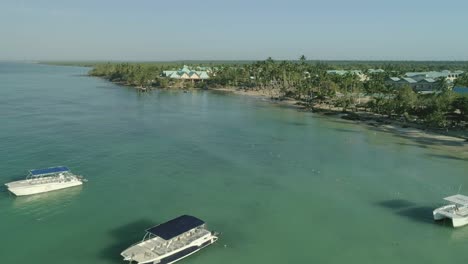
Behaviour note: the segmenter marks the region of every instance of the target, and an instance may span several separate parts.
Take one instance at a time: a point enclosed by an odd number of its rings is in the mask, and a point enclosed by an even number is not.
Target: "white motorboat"
[[[10,192],[11,192],[17,196],[21,196],[30,195],[52,191],[67,188],[81,185],[86,180],[81,176],[72,174],[68,168],[63,166],[58,167],[53,167],[44,169],[40,169],[30,170],[29,174],[25,180],[15,181],[5,184]]]
[[[121,253],[125,261],[135,262],[139,264],[170,264],[184,258],[217,241],[217,234],[206,229],[205,222],[193,216],[183,215],[164,223],[153,227],[146,230],[146,233],[142,241],[128,248]]]
[[[468,224],[468,196],[457,194],[443,199],[451,203],[449,204],[438,208],[433,211],[434,220],[451,219],[453,227],[460,227]]]

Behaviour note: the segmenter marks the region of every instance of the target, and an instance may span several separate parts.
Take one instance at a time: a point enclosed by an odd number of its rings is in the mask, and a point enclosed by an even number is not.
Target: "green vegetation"
[[[156,85],[161,87],[165,86],[167,81],[166,78],[159,78],[160,74],[164,68],[164,66],[153,64],[117,63],[109,63],[105,64],[96,64],[89,74],[93,76],[103,77],[111,81],[121,83],[127,85],[132,85],[140,87],[144,87]]]
[[[276,99],[281,100],[287,98],[298,100],[301,104],[314,110],[333,109],[350,113],[364,113],[373,114],[386,119],[391,119],[433,127],[466,129],[468,118],[468,97],[453,93],[445,80],[438,80],[438,92],[430,94],[415,93],[410,87],[395,88],[386,84],[386,79],[390,76],[399,76],[409,71],[419,71],[462,70],[468,73],[468,63],[463,62],[317,62],[308,61],[302,56],[298,61],[276,61],[269,57],[266,61],[232,63],[210,62],[200,62],[191,66],[200,66],[211,67],[212,71],[210,79],[203,82],[195,82],[169,79],[161,76],[162,70],[171,70],[179,68],[186,62],[158,63],[103,63],[95,64],[89,75],[102,77],[115,82],[141,87],[155,87],[164,88],[173,87],[193,88],[228,88],[241,89],[247,91],[260,91]],[[333,69],[351,69],[360,70],[370,78],[362,80],[356,75],[348,73],[343,75],[329,74],[325,71]],[[456,85],[468,86],[468,75],[466,74],[457,79]],[[386,72],[380,73],[368,73],[370,68],[380,68]]]
[[[457,86],[468,87],[468,73],[464,72],[466,73],[463,75],[455,81],[455,85]]]
[[[92,70],[89,73],[89,75],[105,78],[113,82],[119,83],[121,84],[143,88],[153,87],[164,88],[204,88],[206,83],[193,83],[180,80],[172,80],[161,76],[162,71],[182,67],[185,63],[173,62],[165,62],[151,63],[98,63],[94,65]],[[213,68],[215,64],[211,63],[207,65]],[[200,66],[204,64],[196,64]]]

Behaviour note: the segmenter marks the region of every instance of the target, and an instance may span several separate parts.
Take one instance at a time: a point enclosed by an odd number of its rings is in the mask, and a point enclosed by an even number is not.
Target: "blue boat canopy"
[[[162,224],[153,227],[146,230],[146,232],[150,233],[156,236],[160,237],[165,240],[169,240],[188,231],[204,224],[205,222],[193,216],[187,215],[183,215]]]
[[[51,174],[55,174],[63,172],[67,172],[70,170],[66,167],[64,166],[60,166],[58,167],[53,167],[49,168],[41,169],[30,170],[31,175],[34,176],[46,175]]]

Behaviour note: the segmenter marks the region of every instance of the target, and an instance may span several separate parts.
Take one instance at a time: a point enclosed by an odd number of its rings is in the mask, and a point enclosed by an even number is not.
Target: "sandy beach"
[[[337,119],[342,122],[357,123],[364,125],[372,129],[393,134],[393,135],[412,140],[417,144],[428,146],[432,148],[453,151],[453,157],[468,160],[468,133],[461,133],[458,131],[438,131],[419,128],[417,124],[399,122],[395,120],[387,119],[371,113],[362,113],[358,112],[355,114],[358,118],[355,120],[349,120],[352,118],[347,118],[347,114],[342,112],[342,108],[321,104],[314,104],[313,110],[301,105],[299,101],[291,99],[283,100],[277,100],[271,99],[280,95],[264,90],[248,90],[232,88],[210,88],[210,90],[232,93],[234,94],[253,97],[268,101],[275,104],[288,107],[292,107],[305,110],[310,110],[328,117]]]

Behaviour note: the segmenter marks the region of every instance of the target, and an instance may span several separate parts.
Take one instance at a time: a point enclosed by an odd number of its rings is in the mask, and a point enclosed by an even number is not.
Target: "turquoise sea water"
[[[0,188],[0,253],[3,263],[122,263],[119,253],[129,245],[142,238],[144,229],[182,214],[193,214],[207,221],[212,229],[223,232],[218,243],[180,262],[193,264],[236,263],[462,263],[468,262],[468,228],[453,229],[444,224],[432,223],[432,209],[442,202],[442,197],[458,192],[459,186],[468,194],[468,160],[456,154],[419,145],[411,140],[295,110],[283,108],[254,98],[200,91],[185,93],[174,91],[155,91],[143,94],[96,78],[85,77],[88,68],[49,66],[45,65],[2,63],[0,69],[0,183],[23,178],[28,169],[65,165],[90,180],[82,187],[27,197],[13,197],[4,188]]]

